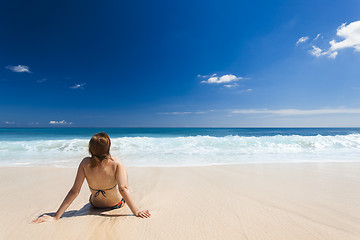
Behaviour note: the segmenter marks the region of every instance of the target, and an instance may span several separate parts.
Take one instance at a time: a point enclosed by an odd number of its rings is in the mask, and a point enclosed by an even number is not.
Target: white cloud
[[[5,68],[10,70],[14,72],[24,72],[31,73],[31,71],[30,71],[28,66],[22,65],[13,66],[9,65],[10,66],[6,66]]]
[[[309,52],[314,56],[319,57],[323,55],[327,55],[330,59],[331,58],[335,59],[338,54],[338,51],[344,49],[348,48],[352,48],[356,51],[360,51],[360,21],[355,21],[348,24],[344,23],[339,27],[337,29],[336,35],[344,39],[345,40],[339,41],[337,41],[334,39],[329,42],[330,46],[331,47],[327,50],[322,50],[315,46],[311,46],[314,48]],[[315,40],[320,36],[318,33],[318,36],[313,40]]]
[[[336,51],[328,54],[329,56],[327,57],[335,59],[338,54],[338,52]]]
[[[224,83],[228,83],[240,80],[241,79],[243,79],[243,77],[238,77],[232,74],[227,74],[220,77],[216,76],[216,74],[214,74],[206,80],[200,82],[202,83],[217,84]]]
[[[67,122],[64,120],[60,120],[62,121],[50,121],[49,124],[54,125],[70,125],[73,123],[71,122]]]
[[[312,115],[333,114],[360,114],[360,109],[340,108],[330,109],[332,108],[326,108],[322,109],[314,109],[310,110],[294,109],[280,109],[276,110],[262,109],[248,109],[232,110],[231,113],[236,114],[265,114],[286,115]]]
[[[235,83],[234,84],[230,84],[224,85],[225,87],[230,88],[235,88],[239,86],[239,84]]]
[[[321,36],[321,33],[317,34],[317,36],[313,39],[316,40]]]
[[[356,52],[357,51],[360,51],[360,21],[356,21],[346,25],[346,23],[342,24],[337,30],[337,36],[344,38],[344,40],[342,41],[337,42],[334,40],[330,41],[330,51],[333,52],[346,48],[354,48]]]
[[[183,115],[190,114],[193,112],[160,112],[157,114],[164,115]]]
[[[159,112],[156,114],[163,115],[182,115],[197,114],[205,114],[209,112],[213,112],[216,110],[210,110],[206,111],[192,111],[176,112]]]
[[[309,38],[310,37],[307,36],[299,38],[297,42],[296,41],[296,45],[306,42]]]
[[[7,121],[3,122],[8,125],[12,125],[16,123],[12,121],[12,122]]]
[[[79,89],[77,88],[83,89],[86,84],[87,83],[79,83],[81,84],[76,84],[72,86],[70,86],[70,89]]]
[[[215,74],[208,75],[204,75],[198,74],[197,77],[200,78],[207,78],[212,77],[217,75],[217,73],[213,73]]]
[[[322,55],[327,54],[325,53],[324,52],[324,51],[318,47],[314,46],[311,47],[314,49],[310,50],[309,49],[310,54],[314,56],[319,57]]]
[[[314,48],[311,50],[309,50],[310,54],[314,56],[319,57],[323,55],[328,55],[329,58],[331,58],[335,59],[338,53],[337,51],[333,52],[330,52],[326,51],[326,52],[323,50],[315,46],[311,46]]]

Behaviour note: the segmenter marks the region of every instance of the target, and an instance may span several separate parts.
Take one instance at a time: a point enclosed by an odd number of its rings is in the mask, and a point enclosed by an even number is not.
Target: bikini
[[[116,185],[110,188],[106,189],[94,189],[89,186],[90,189],[94,191],[96,191],[94,195],[94,198],[98,196],[101,193],[106,199],[106,192],[104,192],[112,189],[116,187],[117,185],[116,183]],[[122,198],[120,202],[117,204],[109,208],[113,209],[116,209],[120,208],[125,204],[125,200]],[[90,194],[89,201],[93,208],[100,208],[95,206],[94,206],[91,200],[91,196]]]

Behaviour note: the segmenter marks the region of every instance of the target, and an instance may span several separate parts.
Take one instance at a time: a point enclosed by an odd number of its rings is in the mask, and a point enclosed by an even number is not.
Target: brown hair
[[[90,168],[94,168],[95,167],[101,162],[106,159],[110,157],[110,151],[111,141],[109,136],[105,132],[101,132],[101,133],[94,134],[90,140],[89,145],[89,153],[91,154],[90,167]]]

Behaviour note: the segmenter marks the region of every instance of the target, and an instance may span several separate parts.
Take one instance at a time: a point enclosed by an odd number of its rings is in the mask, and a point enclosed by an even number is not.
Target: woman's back
[[[116,176],[117,167],[120,160],[114,157],[109,158],[98,163],[95,167],[90,167],[91,158],[84,158],[83,162],[85,177],[88,183],[91,193],[90,200],[94,206],[99,207],[107,207],[112,206],[118,203],[122,198],[120,194]]]

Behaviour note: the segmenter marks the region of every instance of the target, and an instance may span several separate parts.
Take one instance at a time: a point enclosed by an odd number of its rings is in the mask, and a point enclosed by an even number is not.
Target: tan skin
[[[107,189],[112,187],[118,183],[117,187],[110,190],[105,191],[105,197],[101,194],[94,198],[95,191],[91,190],[91,200],[94,206],[101,208],[114,206],[120,202],[123,197],[126,203],[134,215],[141,218],[149,218],[151,215],[148,210],[139,210],[134,201],[128,187],[128,177],[126,168],[121,162],[119,158],[111,157],[103,161],[93,168],[89,168],[90,158],[88,157],[83,159],[78,168],[77,174],[73,185],[54,216],[44,215],[32,221],[34,223],[41,223],[60,219],[63,214],[78,195],[84,182],[85,178],[90,186],[94,189]]]

